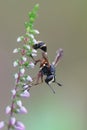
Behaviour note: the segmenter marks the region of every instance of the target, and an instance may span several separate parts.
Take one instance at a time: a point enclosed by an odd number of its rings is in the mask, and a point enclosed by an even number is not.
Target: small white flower
[[[26,48],[30,50],[30,46],[28,45],[26,45]]]
[[[12,90],[11,91],[13,96],[17,95],[16,94],[16,90],[14,89]]]
[[[5,111],[7,115],[8,114],[11,112],[11,107],[9,106],[7,106]]]
[[[15,117],[11,117],[10,121],[11,125],[14,125],[16,122],[16,118]]]
[[[19,51],[16,47],[13,51],[13,53],[18,53]]]
[[[34,35],[33,34],[29,34],[30,38],[34,39]]]
[[[39,34],[39,31],[38,30],[34,30],[36,34]]]
[[[20,113],[21,112],[25,114],[27,114],[27,110],[23,105],[20,109]]]
[[[26,81],[32,82],[33,81],[31,77],[29,76],[28,75],[26,79],[28,80]]]
[[[22,59],[25,63],[27,60],[28,59],[24,56],[23,55]]]
[[[18,73],[14,74],[15,79],[19,78],[18,77]]]
[[[25,73],[25,69],[23,68],[21,68],[20,71],[21,74],[24,74]]]
[[[23,123],[19,121],[17,121],[15,125],[15,130],[25,130],[25,127]]]
[[[13,64],[14,67],[17,67],[18,65],[18,61],[14,61]]]
[[[24,92],[19,95],[22,97],[30,97],[30,93],[26,90]]]
[[[34,57],[38,55],[36,53],[32,53],[33,58]]]
[[[26,89],[30,86],[28,85],[24,85],[24,87],[22,88]]]
[[[28,111],[27,110],[23,105],[21,108],[20,106],[20,109],[16,110],[19,112],[17,113],[23,114],[27,114]]]
[[[36,39],[33,39],[33,43],[36,44],[37,43]]]
[[[5,122],[3,121],[1,121],[0,124],[0,129],[1,129],[5,126]]]
[[[17,42],[21,42],[22,40],[22,36],[21,36],[17,38]]]
[[[35,66],[33,62],[30,62],[29,66],[32,68],[34,68],[34,66]]]
[[[17,103],[18,106],[21,107],[22,107],[22,101],[20,100],[18,100]]]
[[[32,53],[37,53],[37,50],[33,49],[32,48]]]

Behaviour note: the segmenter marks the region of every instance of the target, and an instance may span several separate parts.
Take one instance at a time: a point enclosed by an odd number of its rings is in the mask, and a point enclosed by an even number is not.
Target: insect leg
[[[55,90],[52,88],[50,84],[48,84],[48,85],[54,94],[55,94]]]
[[[50,83],[51,85],[52,80],[54,80],[54,76],[52,75],[48,76],[47,77],[45,80],[45,81],[50,88],[53,92],[54,94],[55,92],[55,90],[51,87]]]
[[[55,81],[56,84],[61,87],[63,85]]]

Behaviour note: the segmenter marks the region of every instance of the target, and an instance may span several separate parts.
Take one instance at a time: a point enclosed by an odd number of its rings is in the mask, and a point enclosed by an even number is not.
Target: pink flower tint
[[[27,38],[26,36],[24,39],[25,42],[28,42],[29,40],[28,36]]]
[[[10,122],[10,123],[12,126],[15,125],[16,121],[16,118],[15,117],[11,117]]]
[[[22,51],[21,49],[21,54],[24,55],[25,55],[26,51],[24,48]]]
[[[11,112],[11,107],[9,106],[7,106],[5,111],[7,115],[8,114]]]
[[[15,79],[18,79],[18,73],[15,73],[14,75]]]
[[[30,93],[26,90],[24,92],[19,95],[22,97],[26,97],[24,98],[30,97]]]
[[[13,67],[17,67],[18,65],[18,61],[14,61],[13,63]]]
[[[25,130],[25,127],[23,123],[19,121],[16,122],[14,128],[15,126],[15,130]]]
[[[19,60],[19,65],[23,65],[24,63],[24,61],[22,59],[20,62]]]
[[[18,106],[21,107],[22,107],[22,101],[20,100],[18,100],[17,103]]]
[[[19,110],[18,108],[18,113],[23,114],[27,114],[28,113],[27,109],[23,106],[22,107],[21,106]]]
[[[31,77],[28,75],[27,77],[27,81],[32,82],[33,81]]]
[[[0,124],[0,129],[2,129],[5,125],[4,121],[1,121]]]
[[[16,94],[16,90],[14,89],[12,90],[11,91],[13,96],[17,95]]]
[[[23,88],[26,89],[30,86],[28,85],[24,85]]]
[[[35,66],[33,62],[29,62],[31,63],[29,64],[31,68],[35,68],[33,67]]]
[[[20,72],[22,75],[25,73],[25,69],[23,68],[22,69],[21,67]]]

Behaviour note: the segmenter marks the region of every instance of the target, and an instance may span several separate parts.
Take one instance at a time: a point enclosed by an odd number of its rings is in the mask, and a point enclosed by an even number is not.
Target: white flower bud
[[[5,126],[5,122],[3,121],[1,121],[0,124],[0,129],[1,129]]]
[[[19,50],[16,48],[13,50],[13,53],[18,53]]]
[[[30,86],[28,85],[24,85],[24,87],[22,88],[26,89]]]
[[[28,75],[26,79],[28,80],[26,81],[32,82],[33,81],[31,77],[29,76]]]
[[[20,109],[16,110],[19,112],[17,113],[23,114],[27,114],[28,111],[27,110],[24,106],[21,106]]]
[[[11,107],[9,106],[7,106],[5,111],[7,115],[8,114],[11,112]]]
[[[22,101],[20,100],[18,100],[17,103],[18,106],[21,107],[22,107]]]
[[[16,118],[15,117],[11,117],[10,121],[11,125],[14,125],[16,122]]]
[[[38,30],[34,30],[36,34],[39,34],[39,31]]]
[[[33,58],[34,57],[38,55],[36,53],[32,53]]]
[[[21,36],[17,38],[17,42],[21,42],[23,37]]]
[[[33,67],[35,66],[33,62],[29,62],[31,63],[29,64],[31,68],[35,68]]]
[[[30,93],[26,90],[24,92],[19,95],[22,97],[27,97],[25,98],[30,97]]]
[[[14,67],[17,67],[18,65],[18,61],[14,61],[13,64]]]
[[[19,78],[18,77],[18,73],[14,74],[15,79]]]
[[[37,42],[36,39],[33,39],[34,44],[38,43]]]
[[[28,45],[26,45],[26,48],[30,50],[30,46]]]
[[[28,59],[24,56],[23,55],[22,59],[25,63],[27,60]]]
[[[24,74],[25,73],[25,69],[23,68],[21,68],[20,71],[21,74]]]
[[[23,123],[19,121],[17,121],[15,125],[15,130],[25,130],[25,127]]]
[[[32,50],[33,53],[37,53],[37,50],[33,49]]]
[[[13,96],[17,95],[16,94],[16,90],[14,89],[12,90],[11,91]]]
[[[34,39],[34,35],[33,34],[29,34],[30,38]]]

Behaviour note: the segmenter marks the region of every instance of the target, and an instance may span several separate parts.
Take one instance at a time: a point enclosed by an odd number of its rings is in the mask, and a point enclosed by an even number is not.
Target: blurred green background
[[[28,115],[22,115],[19,117],[21,121],[23,121],[26,126],[26,130],[87,130],[87,104],[86,100],[87,96],[86,94],[87,90],[87,1],[83,0],[52,0],[54,1],[48,0],[0,0],[0,120],[7,119],[4,111],[6,106],[11,103],[10,99],[11,95],[10,90],[14,88],[14,83],[13,74],[15,70],[12,65],[13,60],[16,59],[16,55],[12,54],[13,49],[18,46],[16,41],[17,37],[25,33],[24,22],[28,20],[28,13],[33,7],[36,3],[40,3],[40,8],[38,14],[38,18],[36,19],[35,28],[40,31],[40,35],[36,37],[37,40],[41,40],[45,41],[48,47],[48,52],[49,60],[52,62],[54,58],[56,50],[60,47],[64,49],[64,55],[59,65],[56,70],[57,80],[64,85],[62,88],[54,86],[54,83],[52,87],[56,89],[56,94],[54,95],[49,88],[44,82],[43,85],[32,88],[30,92],[32,96],[28,99],[23,100],[24,105],[25,105],[29,112]]]

